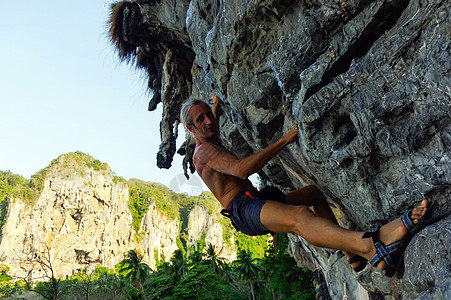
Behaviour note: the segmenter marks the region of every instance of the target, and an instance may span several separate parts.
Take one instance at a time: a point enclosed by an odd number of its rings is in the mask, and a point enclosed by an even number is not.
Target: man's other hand
[[[219,98],[215,92],[212,97],[213,103],[213,113],[217,118],[219,117],[221,113],[220,108],[221,102]],[[218,121],[219,123],[219,118]]]
[[[214,106],[220,105],[221,103],[220,99],[219,98],[215,92],[212,97],[213,102]]]

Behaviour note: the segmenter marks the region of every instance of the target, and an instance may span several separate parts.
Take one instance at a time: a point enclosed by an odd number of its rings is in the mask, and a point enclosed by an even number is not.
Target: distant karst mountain
[[[57,279],[76,273],[79,270],[93,270],[98,264],[112,268],[123,259],[126,252],[132,249],[138,249],[144,256],[144,261],[153,268],[163,261],[168,261],[177,249],[188,250],[203,245],[212,244],[219,256],[232,260],[236,259],[236,252],[240,247],[253,250],[254,254],[262,256],[267,245],[267,237],[250,238],[236,232],[223,216],[219,214],[220,206],[210,193],[206,192],[197,197],[174,193],[163,185],[134,179],[127,181],[115,175],[107,164],[81,152],[75,152],[63,155],[52,161],[50,165],[34,175],[28,180],[6,171],[0,171],[0,223],[1,227],[0,262],[7,265],[11,276],[24,277],[27,271],[26,259],[36,251],[48,250]],[[33,276],[40,276],[37,268]]]

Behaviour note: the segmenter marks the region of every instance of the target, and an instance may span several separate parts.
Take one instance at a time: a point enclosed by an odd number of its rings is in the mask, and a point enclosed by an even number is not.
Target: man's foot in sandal
[[[366,267],[367,263],[368,260],[365,258],[359,255],[352,254],[347,252],[343,252],[347,258],[348,260],[348,262],[355,272],[359,272],[363,270]]]
[[[374,246],[370,263],[374,266],[386,271],[386,276],[391,277],[395,274],[403,257],[405,249],[414,235],[423,229],[426,225],[428,220],[432,214],[434,203],[430,205],[426,199],[421,204],[413,209],[406,211],[401,218],[399,218],[381,227],[381,226],[376,227],[370,232],[364,233],[363,238],[372,238]]]

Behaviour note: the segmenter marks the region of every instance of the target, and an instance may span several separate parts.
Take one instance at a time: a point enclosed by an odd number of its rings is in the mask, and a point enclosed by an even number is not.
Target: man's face
[[[214,139],[217,137],[216,119],[209,106],[205,103],[201,103],[191,107],[189,111],[193,121],[193,125],[187,125],[188,130],[192,132],[197,138],[206,138],[207,140]]]

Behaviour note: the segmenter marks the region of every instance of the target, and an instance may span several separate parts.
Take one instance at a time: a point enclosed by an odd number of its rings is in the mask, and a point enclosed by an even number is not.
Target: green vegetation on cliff
[[[260,258],[264,256],[264,252],[267,246],[268,236],[250,237],[236,231],[231,224],[229,219],[220,215],[221,206],[211,193],[205,192],[198,196],[189,196],[185,194],[175,193],[165,186],[160,184],[147,182],[136,179],[132,179],[128,181],[129,191],[129,208],[132,214],[133,220],[133,228],[137,234],[138,240],[140,236],[139,231],[141,225],[142,219],[152,203],[154,203],[158,211],[166,214],[169,218],[181,220],[181,228],[178,243],[181,250],[187,252],[188,250],[186,245],[189,213],[195,206],[199,206],[203,208],[211,215],[216,215],[218,222],[222,225],[223,231],[223,240],[231,247],[234,240],[236,249],[242,249],[251,251],[255,256]],[[206,245],[200,244],[200,251]]]
[[[36,200],[40,193],[40,190],[33,184],[32,180],[28,180],[23,177],[19,175],[13,174],[8,171],[0,171],[0,237],[1,239],[3,225],[6,221],[7,214],[10,201],[15,198],[19,198],[28,203],[32,203]]]
[[[79,175],[84,176],[88,170],[92,169],[96,171],[100,171],[101,170],[105,171],[110,170],[109,166],[105,163],[103,163],[89,155],[79,151],[64,154],[53,160],[51,162],[48,166],[31,176],[31,178],[29,182],[29,186],[40,192],[41,192],[44,186],[44,182],[51,172],[61,173],[65,172],[69,173],[74,172]]]
[[[62,155],[56,159],[52,160],[49,165],[33,175],[32,175],[30,181],[19,175],[13,174],[8,171],[0,171],[0,201],[7,197],[19,198],[28,203],[32,204],[39,196],[44,187],[44,182],[52,170],[58,172],[72,170],[79,174],[84,175],[88,169],[92,169],[97,171],[102,170],[109,170],[108,165],[99,161],[88,155],[78,151]]]
[[[32,182],[19,175],[13,174],[8,171],[0,171],[0,201],[2,201],[13,198],[19,198],[27,202],[31,202],[35,199],[37,194],[40,190],[36,188]]]
[[[180,217],[178,212],[180,204],[179,200],[184,196],[172,192],[166,187],[160,184],[147,182],[136,179],[132,179],[128,181],[129,191],[129,207],[133,217],[133,226],[136,232],[138,232],[141,224],[142,218],[149,209],[150,204],[155,203],[158,210],[165,213],[172,219]]]
[[[184,223],[187,219],[189,212],[197,205],[206,209],[210,215],[219,210],[219,205],[212,195],[209,193],[205,192],[198,196],[189,196],[186,194],[175,193],[165,186],[157,183],[146,182],[138,179],[132,179],[128,181],[129,191],[129,207],[133,216],[133,225],[136,231],[138,231],[144,214],[148,211],[150,204],[154,203],[159,212],[166,214],[170,219],[179,219]],[[186,223],[181,226],[185,227]]]
[[[103,163],[99,160],[95,159],[91,156],[79,151],[71,152],[67,154],[64,154],[52,161],[50,165],[45,169],[53,169],[57,172],[69,171],[73,171],[77,174],[82,176],[86,175],[87,171],[91,170],[98,171],[111,171],[109,167],[106,163]]]

